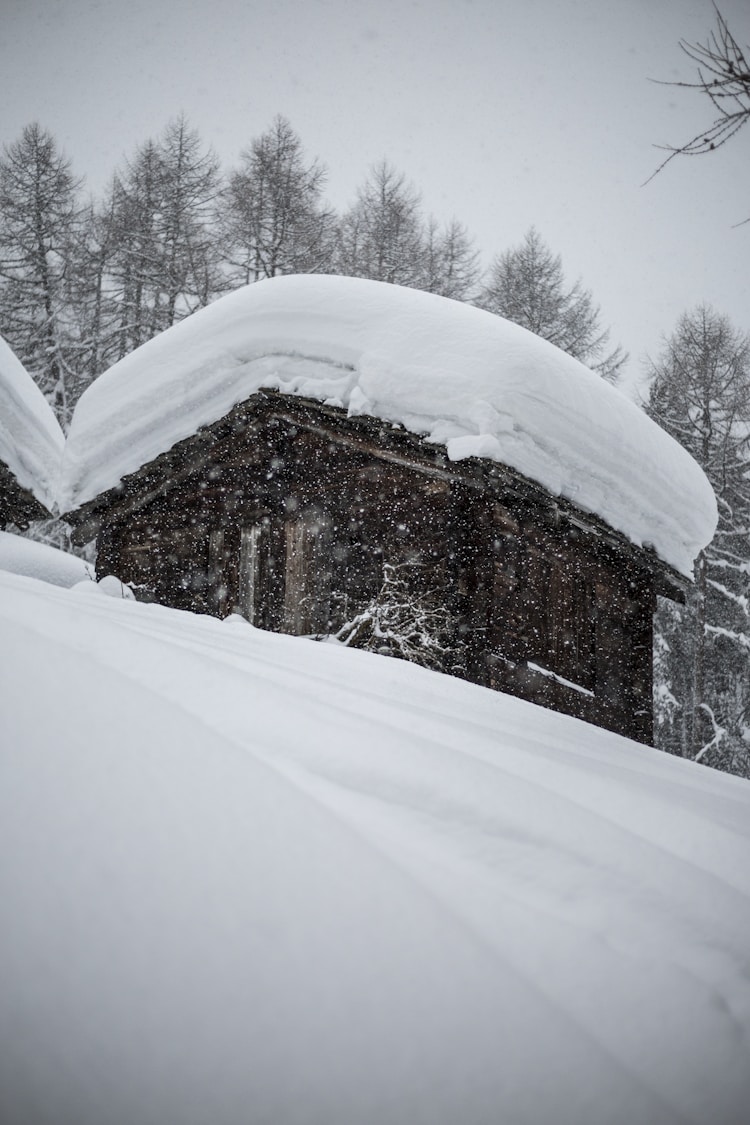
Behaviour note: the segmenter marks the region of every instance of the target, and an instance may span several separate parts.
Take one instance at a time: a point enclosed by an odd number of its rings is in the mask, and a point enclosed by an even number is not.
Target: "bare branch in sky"
[[[669,154],[646,181],[647,184],[677,155],[701,155],[715,151],[735,135],[750,119],[750,62],[729,29],[727,22],[715,4],[717,24],[707,42],[695,44],[681,41],[680,48],[698,66],[697,77],[692,81],[664,82],[665,85],[697,90],[706,95],[716,111],[716,117],[708,129],[699,131],[687,142],[679,146],[661,145]]]

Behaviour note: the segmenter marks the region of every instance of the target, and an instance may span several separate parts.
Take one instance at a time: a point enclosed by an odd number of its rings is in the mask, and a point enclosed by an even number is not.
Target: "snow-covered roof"
[[[482,456],[506,464],[583,509],[596,514],[639,546],[653,546],[660,557],[684,574],[691,574],[694,557],[712,536],[716,521],[715,497],[703,473],[690,456],[627,398],[573,358],[518,326],[476,308],[430,294],[365,280],[330,276],[291,276],[268,280],[237,291],[168,330],[116,364],[84,393],[75,411],[64,458],[60,505],[67,512],[89,501],[205,425],[215,422],[261,388],[274,388],[391,422],[445,446],[451,460]]]
[[[0,462],[6,465],[20,486],[28,491],[49,511],[54,507],[59,468],[64,444],[64,435],[49,404],[26,370],[5,341],[0,336]]]

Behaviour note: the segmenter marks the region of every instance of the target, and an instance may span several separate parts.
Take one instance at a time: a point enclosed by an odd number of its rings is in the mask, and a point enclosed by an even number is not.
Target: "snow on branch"
[[[350,647],[359,648],[407,660],[435,670],[445,670],[447,660],[456,649],[453,639],[455,624],[451,614],[440,601],[436,592],[419,590],[417,581],[419,564],[408,562],[386,563],[384,567],[384,579],[380,591],[361,613],[342,626],[336,635],[337,640]]]
[[[698,709],[703,711],[708,717],[712,727],[713,736],[709,742],[703,746],[694,759],[695,762],[700,762],[707,753],[713,749],[718,750],[727,735],[727,731],[717,723],[714,713],[709,705],[705,703],[701,703]]]
[[[730,590],[725,586],[711,579],[707,579],[707,584],[739,607],[747,617],[749,613],[749,604],[747,596],[737,594]]]
[[[737,643],[742,647],[750,651],[750,639],[747,634],[738,632],[714,625],[707,624],[703,627],[706,635],[723,637]]]

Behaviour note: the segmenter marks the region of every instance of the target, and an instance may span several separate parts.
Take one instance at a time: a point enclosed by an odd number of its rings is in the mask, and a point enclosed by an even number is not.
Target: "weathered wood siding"
[[[40,520],[51,518],[51,514],[32,494],[29,490],[22,487],[4,463],[0,460],[0,529],[12,523],[21,529],[25,529],[31,521]]]

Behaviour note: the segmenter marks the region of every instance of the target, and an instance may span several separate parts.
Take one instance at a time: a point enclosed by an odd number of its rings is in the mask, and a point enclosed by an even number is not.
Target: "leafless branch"
[[[670,153],[644,183],[649,183],[671,160],[680,155],[702,155],[712,152],[726,144],[750,119],[750,65],[743,50],[736,41],[719,9],[714,5],[717,25],[706,43],[692,44],[683,40],[679,43],[683,53],[698,66],[696,80],[659,83],[681,88],[694,89],[706,95],[718,114],[708,129],[700,131],[681,146],[662,145],[656,146]]]

